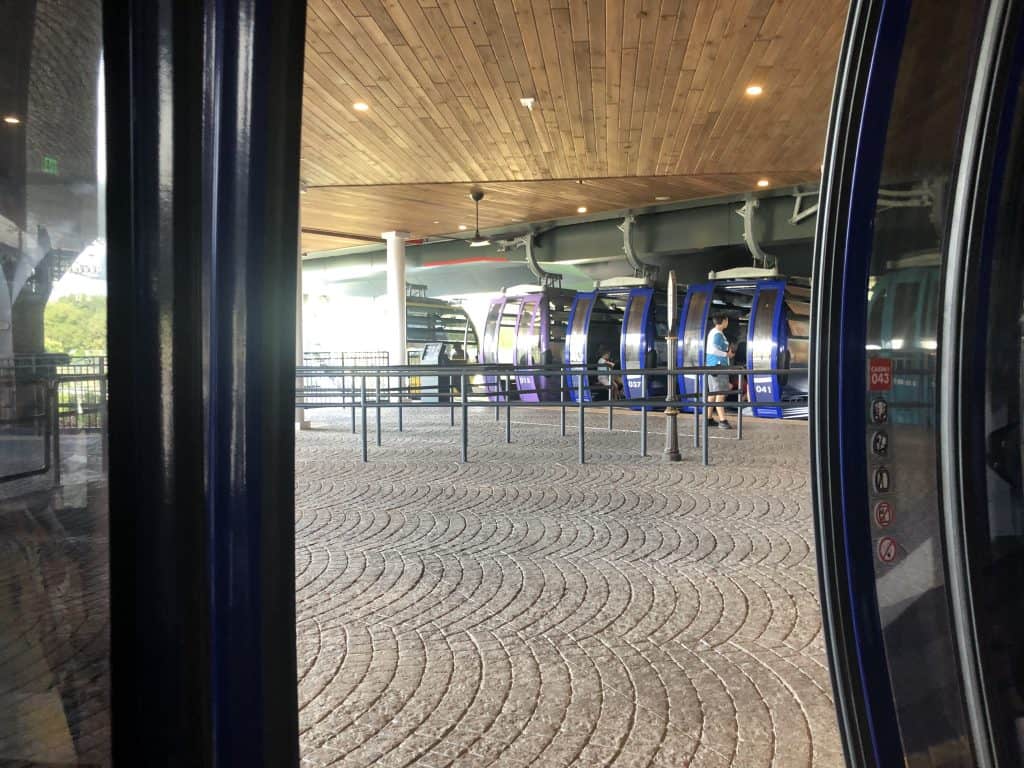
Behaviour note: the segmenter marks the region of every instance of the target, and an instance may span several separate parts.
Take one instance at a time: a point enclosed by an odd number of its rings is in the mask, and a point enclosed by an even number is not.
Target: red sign
[[[874,506],[874,517],[878,526],[883,528],[887,527],[893,522],[894,516],[893,508],[891,503],[887,501],[879,501]]]
[[[869,361],[869,391],[889,391],[892,387],[892,360],[887,358],[871,358]]]
[[[898,548],[897,542],[892,537],[886,536],[879,540],[877,547],[879,560],[884,563],[891,563],[896,559]]]

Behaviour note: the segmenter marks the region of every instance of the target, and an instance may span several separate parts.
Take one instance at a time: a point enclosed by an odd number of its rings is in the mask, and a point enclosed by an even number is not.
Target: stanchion
[[[52,445],[53,455],[54,477],[55,484],[59,485],[61,481],[62,466],[60,435],[59,387],[56,380],[51,379],[49,386],[50,388],[49,395],[51,411],[53,415],[52,428]]]
[[[400,374],[398,378],[398,431],[403,432],[403,409],[402,405],[403,399],[403,378]]]
[[[376,432],[376,443],[379,448],[382,444],[381,423],[380,392],[380,375],[376,376],[375,389],[375,400],[376,406],[375,410]]]
[[[564,368],[560,375],[560,433],[563,438],[566,434],[566,408],[565,404],[566,390],[566,377],[565,377]]]
[[[585,463],[585,440],[584,397],[584,386],[585,376],[582,374],[578,374],[578,390],[577,394],[578,400],[578,460],[581,465]]]
[[[703,428],[702,461],[703,466],[708,466],[709,462],[709,418],[708,407],[706,404],[703,408],[703,417],[701,420]],[[707,373],[700,374],[701,388],[701,400],[706,403],[708,399],[707,384]]]
[[[738,380],[737,409],[737,440],[742,440],[743,432],[743,415],[744,407],[742,398],[743,396],[745,376],[741,373]]]
[[[613,402],[612,398],[613,390],[610,386],[608,392],[608,400],[609,404],[608,409],[608,430],[611,431],[613,430]]]
[[[499,421],[501,413],[501,397],[502,379],[499,373],[494,376],[495,408],[495,421]]]
[[[641,408],[640,450],[640,457],[647,457],[647,407],[645,403]],[[647,376],[645,372],[642,376],[641,392],[643,401],[647,400]]]
[[[366,378],[361,376],[360,395],[361,427],[361,440],[362,460],[365,464],[368,460],[367,429],[366,394]]]
[[[353,376],[348,378],[348,384],[346,384],[346,379],[343,375],[342,380],[343,389],[347,394],[350,400],[351,406],[351,428],[352,434],[356,434],[356,410],[355,387],[355,377]]]
[[[108,471],[108,427],[107,384],[106,373],[102,362],[100,366],[99,391],[99,413],[101,432],[101,466],[104,473]]]
[[[454,394],[452,393],[450,388],[448,396],[449,408],[450,426],[455,426],[455,403]],[[466,375],[462,374],[460,380],[460,394],[461,394],[463,383]]]
[[[469,459],[469,420],[467,417],[469,413],[469,405],[466,399],[466,374],[462,374],[459,383],[459,394],[462,400],[462,463],[465,464]]]
[[[505,433],[506,443],[511,443],[511,404],[510,389],[511,383],[510,379],[506,375],[505,388],[506,407],[505,410],[506,416]]]

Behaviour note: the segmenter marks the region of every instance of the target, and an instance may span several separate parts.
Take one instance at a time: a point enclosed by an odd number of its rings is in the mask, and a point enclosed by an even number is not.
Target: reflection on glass
[[[754,368],[772,368],[772,355],[776,348],[776,342],[774,336],[774,318],[779,295],[779,291],[775,289],[768,289],[760,292],[754,332],[754,342],[752,351]]]
[[[535,323],[535,313],[539,311],[539,307],[535,301],[525,301],[522,307],[519,320],[519,329],[516,341],[517,351],[517,365],[526,367],[531,365],[539,359],[539,335]]]
[[[0,4],[4,42],[0,49],[0,111],[19,120],[0,124],[0,538],[0,765],[108,765],[110,761],[108,552],[105,456],[105,307],[104,170],[101,59],[101,14],[98,0],[71,2],[38,1]]]
[[[513,364],[515,360],[515,344],[516,328],[520,303],[520,299],[507,299],[501,314],[497,338],[497,363],[502,364]]]
[[[936,354],[919,342],[938,338],[938,266],[947,224],[947,193],[958,150],[962,107],[972,72],[976,3],[912,3],[887,134],[882,179],[874,225],[866,323],[865,380],[867,384],[862,419],[867,472],[868,503],[861,515],[872,536],[878,605],[898,725],[908,765],[967,765],[973,762],[967,735],[943,562],[942,516],[936,471],[939,447],[935,409]],[[874,450],[874,437],[880,424],[886,424],[887,445],[884,457]],[[871,512],[882,496],[891,512],[883,527]],[[869,370],[883,371],[872,384]]]

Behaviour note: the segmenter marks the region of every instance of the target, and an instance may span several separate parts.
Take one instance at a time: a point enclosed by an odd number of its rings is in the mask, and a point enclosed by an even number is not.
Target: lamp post
[[[677,338],[675,334],[676,320],[676,280],[674,270],[668,273],[667,294],[667,328],[666,345],[668,361],[667,366],[668,374],[667,378],[666,401],[671,404],[666,407],[664,414],[666,419],[664,461],[675,462],[682,460],[679,450],[677,419],[678,411],[671,403],[676,399],[675,391],[676,387],[675,363]]]

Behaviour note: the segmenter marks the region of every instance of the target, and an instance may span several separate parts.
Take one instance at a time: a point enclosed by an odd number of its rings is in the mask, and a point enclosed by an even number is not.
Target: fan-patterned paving
[[[574,430],[560,437],[555,412],[516,412],[511,446],[487,409],[471,414],[471,463],[459,465],[459,430],[448,426],[447,411],[417,411],[405,415],[406,431],[398,434],[393,412],[385,413],[383,448],[371,443],[369,464],[359,463],[359,443],[344,417],[314,414],[318,428],[297,436],[297,579],[301,739],[304,766],[353,766],[830,766],[842,764],[820,622],[809,489],[806,423],[748,422],[743,442],[713,431],[712,467],[703,468],[695,451],[686,447],[681,465],[660,462],[660,416],[651,416],[651,457],[638,457],[637,414],[617,415],[615,431],[607,431],[602,413],[588,416],[588,464],[577,465]]]

